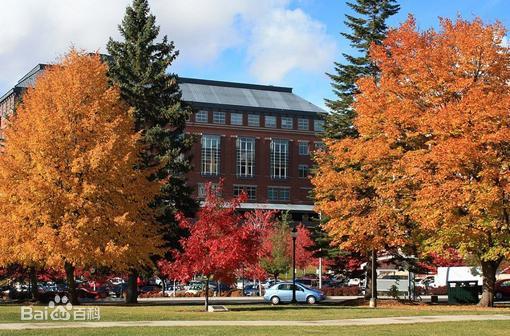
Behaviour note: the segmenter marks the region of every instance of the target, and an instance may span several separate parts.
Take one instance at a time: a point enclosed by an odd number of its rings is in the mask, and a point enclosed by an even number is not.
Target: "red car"
[[[510,297],[510,279],[506,279],[502,280],[496,281],[495,288],[495,297],[498,301],[506,297]]]

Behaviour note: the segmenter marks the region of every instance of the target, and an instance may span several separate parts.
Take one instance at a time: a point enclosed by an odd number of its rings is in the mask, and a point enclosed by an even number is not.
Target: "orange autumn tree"
[[[421,224],[428,237],[425,242],[428,250],[440,252],[449,246],[458,249],[464,256],[473,255],[479,260],[484,278],[481,306],[492,306],[496,271],[502,260],[510,256],[510,193],[508,168],[510,163],[510,51],[502,42],[506,32],[501,24],[486,25],[479,19],[469,22],[459,18],[454,22],[445,19],[441,20],[441,31],[417,32],[412,20],[386,40],[386,48],[374,49],[374,55],[387,76],[380,90],[391,89],[391,96],[401,101],[401,113],[393,113],[393,124],[404,130],[399,136],[420,138],[423,147],[407,154],[403,161],[407,174],[421,183],[410,215]]]
[[[104,266],[120,271],[149,264],[151,254],[159,252],[161,240],[147,204],[158,191],[159,185],[149,181],[143,174],[133,168],[138,159],[139,137],[133,130],[133,119],[128,106],[121,101],[118,88],[109,85],[105,66],[98,55],[86,55],[73,50],[61,63],[53,66],[38,78],[34,88],[28,90],[5,131],[5,147],[0,156],[0,221],[3,231],[0,250],[3,262],[18,262],[24,265],[36,265],[65,269],[72,298],[75,304],[74,269]]]
[[[441,19],[441,31],[417,32],[413,17],[398,29],[390,32],[382,46],[372,46],[371,58],[382,71],[378,83],[368,78],[359,81],[360,94],[356,98],[355,108],[359,115],[355,123],[364,139],[369,139],[365,146],[375,145],[375,139],[380,139],[379,146],[360,149],[356,142],[335,144],[334,158],[344,165],[353,163],[352,153],[358,153],[358,159],[365,163],[358,166],[360,171],[364,171],[367,162],[373,162],[372,157],[385,158],[388,165],[363,183],[356,168],[350,176],[343,174],[342,166],[327,171],[333,176],[343,175],[344,179],[337,193],[365,190],[375,184],[379,186],[384,182],[386,196],[369,204],[352,202],[338,203],[322,198],[326,210],[334,216],[343,216],[342,223],[346,224],[345,208],[363,211],[383,201],[386,211],[376,217],[390,223],[391,217],[398,216],[411,224],[418,223],[425,252],[440,252],[447,248],[457,248],[463,255],[475,255],[481,264],[484,277],[481,305],[489,306],[493,304],[495,273],[503,258],[510,256],[509,184],[510,120],[510,51],[501,44],[506,30],[498,23],[486,26],[479,18],[473,21]],[[392,226],[384,228],[382,240],[392,241],[400,235],[399,227]],[[330,232],[342,232],[338,225],[330,227]],[[336,180],[329,187],[334,190]]]

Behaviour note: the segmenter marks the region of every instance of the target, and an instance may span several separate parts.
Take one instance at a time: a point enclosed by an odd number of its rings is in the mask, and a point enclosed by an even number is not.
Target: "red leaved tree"
[[[296,268],[305,268],[313,263],[314,259],[313,255],[313,251],[311,251],[311,247],[312,247],[314,243],[310,235],[310,231],[301,223],[297,226],[296,249]]]
[[[206,196],[204,204],[198,212],[195,220],[185,218],[181,215],[176,216],[180,226],[189,230],[189,236],[181,239],[180,244],[182,249],[173,251],[174,261],[161,268],[164,273],[180,281],[189,281],[193,276],[200,275],[206,277],[205,300],[205,308],[207,312],[209,297],[208,289],[210,279],[222,280],[222,282],[231,283],[235,280],[235,272],[246,264],[254,264],[258,258],[255,252],[260,246],[263,228],[254,222],[247,221],[246,217],[236,211],[240,203],[246,198],[245,194],[228,202],[218,196],[221,192],[221,185],[213,191],[209,183],[206,187]]]
[[[277,212],[272,210],[255,210],[244,213],[245,225],[252,226],[253,230],[258,230],[259,234],[257,243],[253,245],[253,252],[257,257],[250,259],[248,263],[244,263],[238,273],[242,278],[248,278],[260,281],[266,279],[268,274],[265,269],[261,266],[260,261],[263,258],[267,256],[267,245],[270,240],[269,237],[271,231],[275,224],[275,216]],[[261,292],[260,283],[259,285],[259,292]]]

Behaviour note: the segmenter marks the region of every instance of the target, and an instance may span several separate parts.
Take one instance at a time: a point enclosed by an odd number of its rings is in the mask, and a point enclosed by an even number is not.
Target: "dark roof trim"
[[[178,83],[188,83],[204,85],[217,86],[237,88],[241,88],[259,90],[268,91],[285,92],[292,93],[292,88],[288,87],[284,87],[268,85],[263,85],[243,83],[232,82],[200,79],[194,78],[178,77]]]
[[[0,104],[10,96],[13,94],[18,94],[24,89],[20,87],[13,87],[15,88],[11,89],[6,93],[0,97]]]
[[[194,108],[199,109],[209,109],[226,110],[234,112],[246,112],[269,113],[275,113],[281,115],[289,114],[292,115],[306,115],[310,116],[315,117],[319,119],[327,114],[326,112],[322,113],[314,112],[310,111],[292,110],[282,109],[266,108],[246,106],[236,105],[219,104],[213,103],[208,103],[189,101],[184,101],[188,104]]]
[[[24,81],[32,76],[39,71],[44,69],[49,65],[47,64],[39,64],[36,66],[19,80],[17,83],[18,84],[22,83]]]

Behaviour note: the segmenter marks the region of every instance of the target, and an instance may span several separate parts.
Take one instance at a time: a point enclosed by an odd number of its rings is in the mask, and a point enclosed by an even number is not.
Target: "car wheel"
[[[280,302],[280,298],[277,296],[273,296],[271,299],[271,303],[274,305],[278,305]]]
[[[309,304],[315,304],[317,300],[316,299],[314,296],[308,296],[306,302]]]
[[[503,294],[499,292],[498,291],[495,295],[495,297],[498,301],[499,300],[503,299]]]

